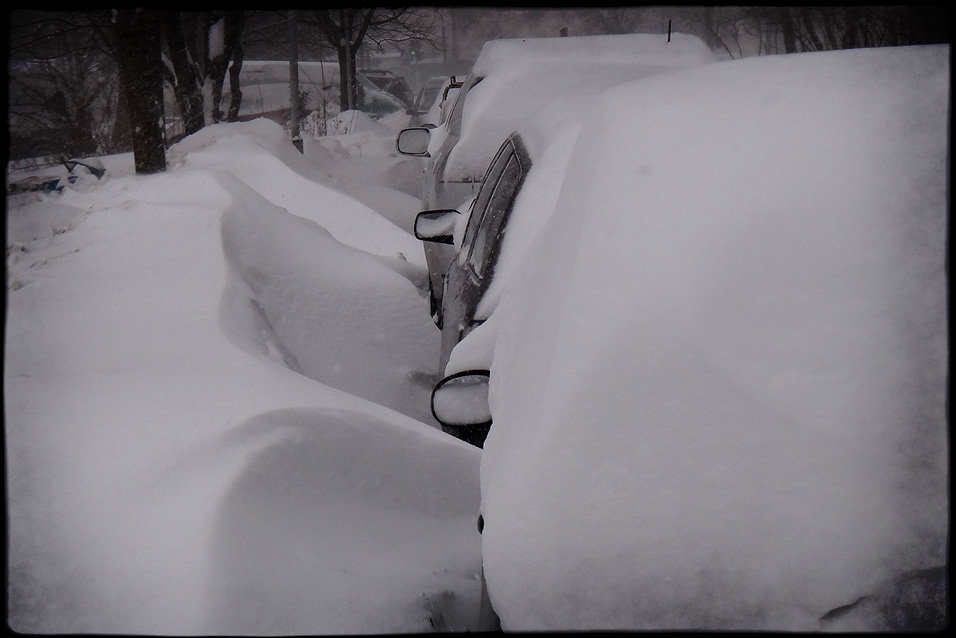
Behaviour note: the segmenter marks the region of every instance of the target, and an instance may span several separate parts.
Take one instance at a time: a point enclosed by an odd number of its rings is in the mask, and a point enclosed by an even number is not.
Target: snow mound
[[[336,241],[323,227],[274,206],[235,180],[228,183],[235,200],[222,216],[222,248],[234,274],[245,286],[232,285],[224,301],[226,325],[265,325],[268,329],[254,330],[245,343],[256,343],[256,349],[277,355],[289,367],[326,384],[368,399],[426,421],[432,421],[428,407],[438,352],[438,334],[417,288],[404,276],[383,263],[381,259]],[[276,337],[272,342],[254,338],[263,334]],[[230,316],[230,312],[245,314],[245,321]]]
[[[477,603],[480,541],[475,528],[479,451],[400,412],[309,378],[292,367],[328,372],[328,348],[337,348],[352,386],[376,391],[391,403],[418,402],[427,409],[427,383],[413,373],[438,358],[424,344],[433,324],[413,282],[421,268],[395,256],[422,254],[417,241],[361,204],[326,185],[269,122],[215,126],[177,145],[168,172],[147,176],[131,175],[132,162],[94,189],[31,198],[8,208],[8,274],[4,390],[9,579],[7,624],[19,633],[178,635],[241,633],[402,633],[467,627]],[[361,357],[371,377],[358,376]]]
[[[341,112],[328,122],[328,134],[332,136],[363,133],[370,133],[380,135],[387,135],[392,133],[391,129],[378,121],[365,112],[354,110],[347,110]]]
[[[366,634],[464,630],[474,625],[480,590],[480,539],[474,522],[479,496],[475,480],[479,456],[465,446],[451,445],[448,436],[433,441],[419,432],[353,412],[296,408],[268,412],[237,426],[234,435],[268,437],[270,442],[249,459],[216,513],[210,585],[211,609],[206,632],[240,635],[281,634]]]
[[[404,259],[423,268],[426,264],[420,242],[373,210],[339,189],[336,181],[293,147],[281,126],[267,119],[261,118],[253,121],[213,125],[185,138],[169,150],[171,170],[211,170],[229,173],[270,201],[295,215],[314,221],[326,229],[339,241],[374,254],[395,258],[400,252]],[[380,144],[380,136],[371,136]]]

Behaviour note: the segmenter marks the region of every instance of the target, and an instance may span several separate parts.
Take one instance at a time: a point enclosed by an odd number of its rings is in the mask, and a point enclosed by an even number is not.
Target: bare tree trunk
[[[209,49],[206,68],[206,82],[210,82],[211,98],[211,104],[207,106],[207,110],[211,115],[211,121],[206,123],[219,123],[222,119],[221,107],[222,88],[228,66],[228,58],[224,49]],[[213,31],[219,29],[225,30],[225,15],[213,20],[210,25],[207,37],[208,40],[215,40]],[[223,43],[225,38],[223,34]]]
[[[820,20],[824,33],[824,50],[839,49],[839,40],[833,28],[834,17],[833,12],[828,10],[822,16]]]
[[[342,97],[340,106],[342,110],[352,110],[356,108],[357,98],[355,83],[355,53],[352,46],[353,9],[347,8],[340,10],[341,22],[341,37],[339,49],[339,58],[340,68],[344,74],[341,78],[340,90]]]
[[[227,13],[226,20],[226,42],[227,56],[231,62],[229,66],[230,92],[230,103],[226,120],[232,122],[237,121],[242,97],[240,82],[240,75],[244,57],[244,50],[242,46],[241,38],[244,22],[244,16],[242,11],[236,11]]]
[[[162,21],[163,34],[166,39],[169,58],[173,68],[170,82],[183,119],[184,135],[189,135],[201,129],[204,125],[203,106],[201,87],[196,69],[190,58],[183,32],[182,20],[178,13],[171,12],[164,14]]]
[[[136,174],[147,174],[165,171],[166,167],[160,25],[159,17],[151,11],[139,9],[117,11],[115,22],[116,39],[118,47],[118,68],[130,118]]]
[[[233,56],[233,60],[229,70],[230,84],[230,104],[227,116],[227,121],[234,122],[238,120],[242,97],[242,93],[240,83],[240,76],[243,60],[244,62],[244,51],[240,45]]]
[[[290,81],[290,135],[293,144],[299,152],[303,152],[303,144],[300,134],[300,118],[299,97],[300,93],[298,71],[297,12],[291,9],[288,17],[290,37],[290,59],[289,63]]]
[[[825,48],[817,33],[816,27],[816,23],[813,19],[812,13],[812,9],[805,7],[800,7],[799,12],[804,31],[807,35],[807,39],[810,41],[810,46],[803,45],[805,50],[821,51],[826,49]],[[824,21],[827,19],[824,15]]]
[[[222,90],[226,75],[236,47],[238,46],[242,23],[242,11],[227,11],[218,13],[218,19],[213,19],[209,24],[206,36],[207,40],[213,40],[222,46],[213,50],[209,50],[206,68],[206,81],[210,83],[211,104],[207,110],[211,115],[211,123],[216,123],[223,120],[223,115],[221,110]],[[221,44],[215,36],[214,31],[221,29]]]
[[[717,34],[718,24],[715,13],[717,9],[711,6],[705,6],[703,9],[703,19],[705,42],[709,48],[714,49],[717,45]]]
[[[786,7],[779,7],[777,11],[784,39],[785,53],[794,53],[798,51],[796,41],[796,34],[794,25],[791,16],[790,9]]]

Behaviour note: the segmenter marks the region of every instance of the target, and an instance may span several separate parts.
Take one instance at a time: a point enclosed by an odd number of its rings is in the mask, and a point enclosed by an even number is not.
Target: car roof
[[[503,140],[527,120],[538,117],[540,111],[551,103],[579,96],[594,95],[612,86],[643,77],[697,66],[716,61],[716,57],[698,37],[692,35],[675,33],[668,42],[666,35],[654,34],[499,40],[486,43],[473,68],[471,78],[484,78],[466,94],[463,106],[461,134],[444,167],[444,180],[479,179]]]
[[[715,169],[698,171],[710,181],[718,167],[736,167],[757,174],[756,166],[763,166],[768,158],[739,156],[732,139],[709,147],[698,142],[703,135],[713,135],[685,113],[698,110],[700,121],[708,120],[710,104],[718,100],[731,103],[727,88],[739,85],[746,96],[758,93],[746,74],[767,78],[764,101],[739,110],[742,118],[752,123],[752,129],[740,124],[737,134],[762,136],[768,144],[776,143],[784,130],[795,131],[794,150],[805,140],[815,136],[785,125],[790,120],[796,122],[823,103],[834,109],[860,91],[851,82],[846,86],[829,86],[827,66],[818,71],[813,54],[802,54],[785,66],[777,56],[720,62],[712,66],[645,78],[614,86],[599,94],[556,101],[516,128],[535,164],[545,155],[552,166],[541,184],[534,166],[515,205],[502,246],[495,277],[478,312],[486,317],[497,304],[502,289],[517,267],[518,259],[555,207],[561,188],[571,191],[590,190],[590,183],[602,176],[615,173],[617,181],[593,189],[595,198],[604,198],[597,208],[610,214],[646,199],[644,179],[634,158],[652,154],[670,157],[665,168],[676,175],[684,166],[689,174],[698,163],[713,162]],[[900,51],[887,50],[830,56],[834,69],[842,69],[847,77],[892,78],[890,60],[906,59]],[[800,83],[790,77],[807,82],[807,90],[829,91],[829,97],[807,97],[804,111],[790,104],[775,104],[772,97]],[[849,132],[834,130],[830,137],[848,136],[847,147],[854,148],[867,144],[866,138],[849,138]],[[695,182],[690,189],[678,187],[675,180],[673,199],[678,200],[701,187]],[[583,165],[571,155],[583,152],[588,158]],[[816,114],[822,124],[833,118],[824,112]],[[671,117],[682,125],[666,125],[660,118]],[[786,164],[787,157],[774,158],[775,165]],[[655,123],[650,125],[642,113],[652,114]],[[721,185],[712,183],[708,188],[717,194]],[[778,82],[772,82],[777,67],[782,75]],[[730,173],[724,183],[732,183],[736,176]],[[669,114],[667,104],[681,112]],[[648,164],[643,170],[650,174],[654,169]],[[932,56],[923,53],[928,66]],[[754,98],[740,97],[737,104]],[[790,172],[798,172],[799,166],[791,166]],[[834,174],[843,169],[836,164]],[[911,51],[913,60],[921,60]]]
[[[559,60],[574,62],[593,61],[616,63],[630,63],[638,56],[644,63],[678,67],[694,66],[713,60],[714,55],[701,39],[694,35],[682,33],[662,34],[636,33],[628,34],[564,37],[500,39],[486,42],[473,65],[473,74],[488,76],[500,69],[511,69],[517,64],[534,64]]]

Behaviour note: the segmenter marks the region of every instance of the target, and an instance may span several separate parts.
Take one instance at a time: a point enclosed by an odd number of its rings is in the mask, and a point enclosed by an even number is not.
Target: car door
[[[452,349],[472,329],[484,320],[475,316],[476,309],[493,276],[500,246],[514,202],[531,164],[531,160],[519,136],[513,134],[502,146],[489,167],[473,204],[471,213],[457,257],[449,264],[443,297],[442,343],[440,369],[444,370]]]

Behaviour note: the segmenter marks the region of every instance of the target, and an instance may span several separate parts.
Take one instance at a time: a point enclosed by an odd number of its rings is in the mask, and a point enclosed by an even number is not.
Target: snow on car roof
[[[618,84],[643,77],[713,62],[717,58],[697,36],[677,33],[668,42],[666,35],[652,34],[499,40],[486,43],[474,66],[472,75],[485,77],[465,97],[460,139],[449,155],[444,174],[446,180],[480,179],[501,143],[508,135],[550,103],[573,96],[592,95]]]
[[[474,64],[473,71],[476,75],[486,75],[502,68],[509,68],[516,63],[550,61],[561,59],[569,61],[596,60],[613,63],[629,63],[639,56],[644,63],[668,66],[694,66],[713,60],[713,54],[700,38],[685,33],[659,34],[638,33],[631,34],[569,37],[501,39],[486,42]]]

